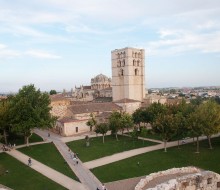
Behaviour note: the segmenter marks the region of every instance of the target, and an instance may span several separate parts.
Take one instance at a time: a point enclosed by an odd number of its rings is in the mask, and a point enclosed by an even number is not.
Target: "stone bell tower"
[[[116,49],[111,52],[112,66],[112,85],[113,101],[116,101],[121,100],[126,98],[140,101],[144,101],[143,100],[145,96],[145,50],[143,49],[132,48],[130,47],[125,47],[127,48],[120,49]]]

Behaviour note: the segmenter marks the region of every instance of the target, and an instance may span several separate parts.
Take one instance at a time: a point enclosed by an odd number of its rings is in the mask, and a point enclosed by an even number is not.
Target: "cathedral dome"
[[[97,82],[104,82],[109,81],[110,83],[111,79],[106,76],[102,74],[100,74],[95,77],[91,79],[91,81],[96,83]]]

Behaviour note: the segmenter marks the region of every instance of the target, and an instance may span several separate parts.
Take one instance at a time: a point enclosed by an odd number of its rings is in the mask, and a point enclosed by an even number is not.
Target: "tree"
[[[198,109],[198,113],[202,124],[203,126],[203,134],[207,136],[208,141],[209,145],[209,148],[212,149],[211,138],[212,135],[217,134],[220,130],[220,106],[215,102],[211,100],[209,100],[209,101],[205,103],[200,105]]]
[[[148,117],[149,123],[152,123],[150,124],[154,123],[158,116],[161,115],[167,114],[167,109],[166,105],[164,105],[160,103],[154,103],[150,105],[146,110],[147,114],[146,114]]]
[[[132,116],[129,114],[124,112],[124,113],[121,114],[121,119],[120,117],[121,123],[120,128],[122,132],[123,135],[123,132],[126,128],[128,132],[130,128],[133,127],[133,123],[134,124]]]
[[[146,128],[144,127],[142,127],[141,130],[141,135],[140,133],[141,137],[143,137],[143,139],[142,139],[143,141],[143,145],[145,140],[144,138],[147,136],[147,132],[148,132]]]
[[[144,110],[139,108],[139,109],[136,110],[132,115],[134,123],[140,126],[140,123],[143,122],[143,114]]]
[[[112,134],[115,134],[116,138],[117,141],[118,139],[118,138],[117,134],[119,130],[120,130],[122,125],[121,118],[121,113],[119,112],[114,111],[114,113],[113,111],[109,118],[109,129],[111,130]]]
[[[161,136],[163,140],[164,144],[164,151],[167,152],[167,150],[166,146],[168,141],[175,135],[176,129],[177,124],[175,116],[172,113],[171,115],[165,114],[167,115],[159,114],[157,118],[153,125],[153,130]]]
[[[36,90],[36,89],[33,84],[25,86],[24,86],[19,90],[18,94],[13,97],[12,100],[11,115],[12,113],[12,130],[23,134],[25,139],[25,143],[29,146],[29,138],[32,134],[32,130],[35,128],[50,128],[54,125],[56,118],[51,115],[50,113],[51,107],[49,106],[50,104],[50,99],[48,94],[46,93],[41,93],[40,90]]]
[[[50,93],[48,94],[52,95],[57,94],[56,90],[50,90]]]
[[[99,133],[103,135],[103,144],[104,142],[104,137],[108,131],[109,129],[108,124],[106,123],[100,123],[96,125],[96,129],[97,133]]]
[[[95,118],[94,114],[91,113],[90,116],[89,120],[86,122],[86,125],[90,127],[91,128],[97,124],[97,122]]]
[[[10,100],[9,98],[0,102],[0,130],[2,130],[5,144],[8,144],[7,137],[7,131],[9,130],[10,122]]]
[[[190,126],[188,126],[190,130],[190,132],[194,137],[195,135],[197,140],[196,153],[199,153],[199,135],[200,137],[203,133],[203,123],[202,125],[200,114],[198,114],[198,109],[200,108],[196,108],[196,110],[190,114],[190,116],[188,118],[188,125]]]

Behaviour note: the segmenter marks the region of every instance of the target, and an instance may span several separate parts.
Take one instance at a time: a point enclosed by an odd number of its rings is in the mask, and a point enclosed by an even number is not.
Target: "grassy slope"
[[[5,153],[1,153],[3,154],[0,154],[0,166],[1,170],[0,177],[0,184],[2,184],[11,188],[18,190],[30,189],[33,190],[47,190],[51,189],[56,190],[65,190],[65,188],[56,183],[42,175],[37,172],[33,170],[29,167],[18,161]],[[5,172],[6,170],[10,171],[6,174]]]
[[[208,149],[207,140],[201,142],[200,153],[196,155],[195,151],[196,147],[192,144],[188,144],[181,146],[181,149],[177,149],[177,147],[169,148],[167,153],[165,153],[161,150],[151,152],[136,156],[120,161],[100,167],[93,169],[92,172],[103,182],[108,182],[123,179],[150,174],[150,173],[159,171],[164,170],[175,167],[180,167],[193,165],[202,168],[206,170],[210,170],[216,172],[220,174],[220,139],[219,137],[212,140],[214,149],[212,150]],[[140,161],[140,165],[136,164]]]
[[[35,145],[33,146],[17,149],[20,151],[27,155],[28,155],[33,158],[54,169],[76,180],[78,180],[77,178],[68,165],[58,151],[53,143],[48,143],[46,144]]]
[[[71,150],[74,152],[78,153],[79,158],[84,162],[92,160],[106,156],[113,155],[113,154],[129,150],[157,144],[157,143],[150,142],[145,140],[144,145],[142,140],[134,141],[130,137],[122,136],[119,135],[119,141],[116,141],[115,136],[106,136],[105,138],[105,142],[103,145],[102,138],[103,137],[99,137],[91,138],[90,141],[90,146],[86,147],[84,138],[83,140],[73,141],[66,144],[71,148]]]

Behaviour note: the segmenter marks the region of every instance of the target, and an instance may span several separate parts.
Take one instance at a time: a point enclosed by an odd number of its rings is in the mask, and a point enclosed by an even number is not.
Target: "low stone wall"
[[[144,190],[143,188],[151,181],[156,178],[161,177],[167,175],[171,175],[181,173],[185,173],[187,174],[192,173],[196,173],[201,171],[198,168],[194,167],[183,167],[181,168],[174,168],[163,171],[157,172],[158,173],[153,173],[147,176],[146,177],[146,178],[140,180],[140,182],[136,185],[135,190]],[[170,183],[174,184],[174,181],[170,180]]]

